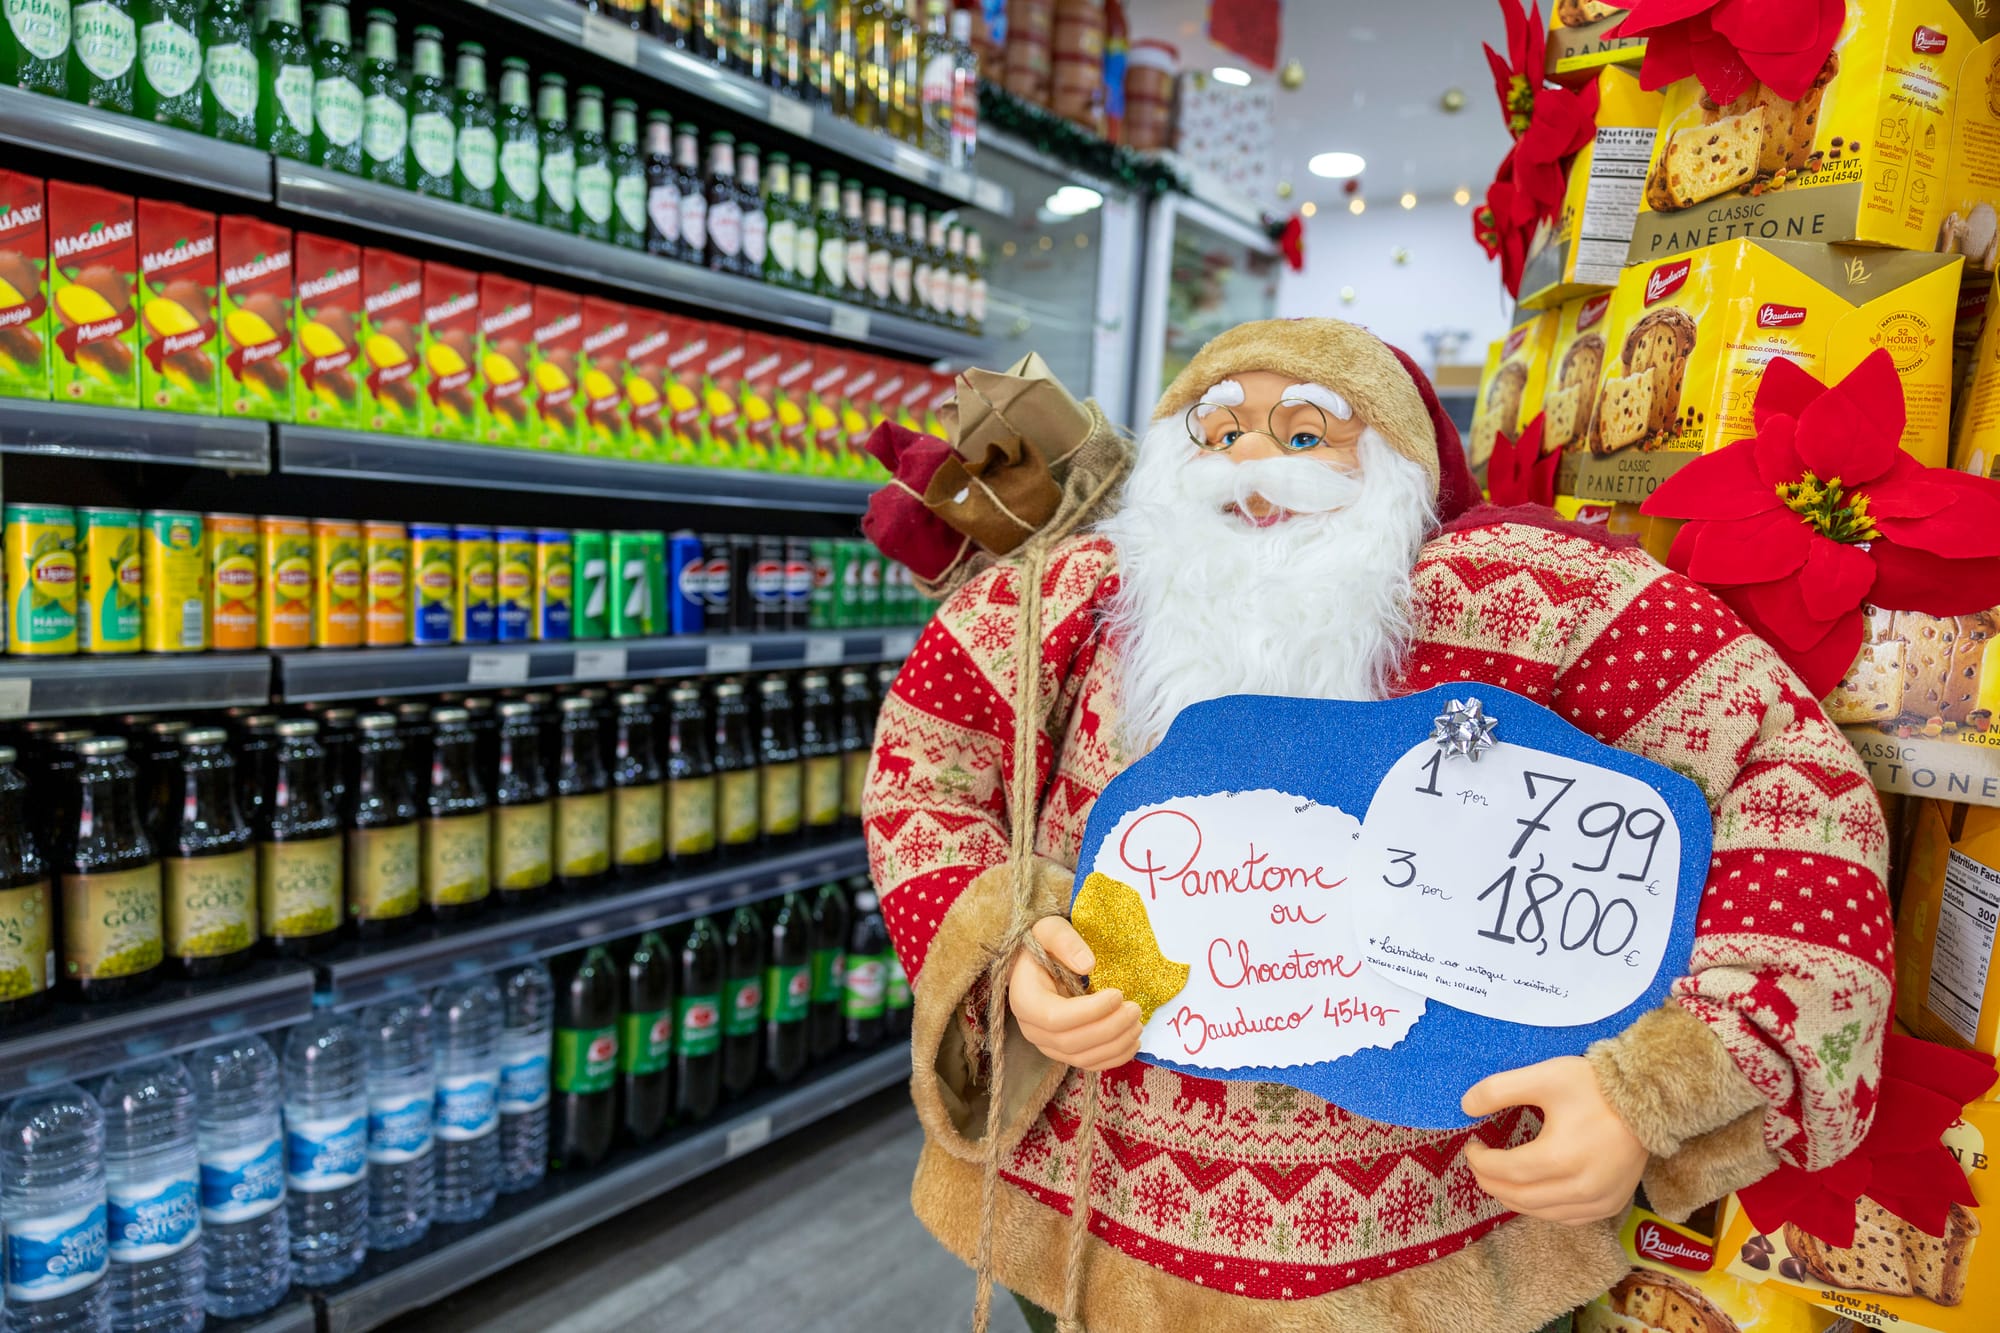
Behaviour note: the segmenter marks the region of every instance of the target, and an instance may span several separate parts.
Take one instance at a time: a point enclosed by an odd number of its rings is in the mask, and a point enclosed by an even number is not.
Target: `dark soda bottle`
[[[712,857],[717,843],[716,771],[711,752],[708,716],[700,686],[689,682],[675,687],[670,697],[669,723],[666,734],[667,824],[666,832],[668,856],[675,867],[690,866]]]
[[[47,1008],[49,991],[54,982],[54,905],[48,875],[28,813],[28,784],[17,766],[14,747],[0,746],[0,1026],[34,1016]]]
[[[156,981],[162,959],[160,868],[137,807],[137,774],[123,738],[101,737],[78,742],[75,794],[69,803],[56,859],[62,897],[63,977],[72,994],[89,1001],[119,999],[142,991]]]
[[[237,722],[236,757],[240,806],[253,830],[261,838],[269,817],[268,800],[277,741],[277,717],[273,713],[244,716]]]
[[[404,771],[404,750],[394,714],[377,712],[359,718],[346,838],[348,917],[360,938],[381,938],[410,925],[421,903],[421,849],[416,807],[409,794],[409,781]]]
[[[557,958],[552,969],[556,996],[551,1096],[551,1167],[560,1170],[584,1169],[601,1161],[611,1146],[616,1120],[616,1078],[619,1065],[618,1014],[619,989],[616,969],[608,952],[600,945]]]
[[[812,995],[812,925],[809,907],[802,893],[788,892],[778,902],[771,918],[764,990],[765,1010],[765,1069],[778,1083],[787,1083],[801,1075],[810,1060],[808,1024]]]
[[[274,951],[284,957],[314,951],[334,941],[343,915],[344,851],[341,824],[332,808],[325,778],[325,754],[317,739],[318,723],[305,718],[279,722],[266,803],[268,818],[259,845],[260,909],[264,932]]]
[[[562,699],[556,792],[554,861],[558,878],[565,889],[592,888],[603,882],[610,865],[610,806],[599,728],[591,698],[579,696]]]
[[[809,832],[833,829],[841,822],[843,802],[843,753],[841,747],[837,712],[827,672],[809,671],[801,675],[799,702],[799,748],[803,770],[802,822]]]
[[[837,884],[827,883],[813,896],[811,910],[813,946],[812,964],[813,982],[809,1026],[810,1050],[814,1061],[824,1060],[839,1050],[843,1035],[844,1023],[846,948],[850,915],[846,898]]]
[[[436,708],[431,715],[434,732],[431,774],[422,827],[423,898],[433,919],[451,921],[483,911],[491,891],[490,821],[486,791],[478,775],[475,757],[476,741],[464,708]]]
[[[356,730],[357,710],[345,707],[323,709],[317,714],[321,727],[320,742],[326,753],[329,790],[336,813],[345,821],[350,809],[351,789],[354,779],[355,749],[358,739]]]
[[[853,896],[853,921],[849,935],[844,984],[844,1035],[849,1046],[868,1047],[882,1042],[886,1032],[888,961],[892,952],[886,927],[873,887],[863,880]]]
[[[676,1016],[674,1047],[675,1119],[689,1125],[706,1119],[714,1112],[719,1101],[721,1073],[721,1013],[724,964],[722,936],[709,917],[694,920],[679,946],[675,980]]]
[[[404,744],[405,770],[410,782],[410,797],[420,810],[426,806],[432,762],[434,731],[430,716],[431,705],[413,701],[398,705],[399,732]]]
[[[612,828],[614,864],[623,872],[638,871],[658,864],[665,852],[665,777],[657,756],[653,711],[645,693],[634,691],[618,695],[612,770]]]
[[[751,745],[749,713],[741,681],[726,679],[715,684],[713,710],[715,734],[713,760],[718,782],[718,843],[724,850],[739,849],[756,844],[761,828],[758,755]]]
[[[164,845],[167,819],[171,807],[178,799],[180,739],[190,724],[177,719],[144,724],[135,735],[128,735],[128,743],[140,776],[140,788],[149,830],[157,845]],[[237,777],[232,769],[231,781]]]
[[[797,837],[802,823],[803,764],[800,755],[797,715],[787,677],[771,674],[759,680],[759,726],[757,748],[760,785],[760,827],[765,841],[783,841]]]
[[[96,734],[88,729],[69,728],[45,732],[38,743],[37,774],[29,789],[30,821],[42,847],[47,848],[51,857],[61,848],[67,829],[75,820],[76,775],[79,767],[76,747]]]
[[[755,1085],[759,1069],[760,1037],[764,1004],[765,942],[763,924],[754,909],[746,904],[734,909],[724,933],[726,965],[723,1011],[723,1086],[728,1097],[741,1097]]]
[[[163,895],[163,940],[173,972],[189,978],[219,975],[239,968],[250,960],[258,939],[257,864],[253,833],[238,806],[234,763],[222,728],[202,727],[181,732],[172,798],[160,815]]]
[[[629,1141],[642,1144],[656,1138],[666,1127],[672,1106],[673,1055],[677,1014],[674,999],[674,953],[658,932],[647,932],[630,943],[620,966],[619,1097],[621,1130]]]
[[[500,705],[493,788],[492,879],[501,904],[533,902],[553,880],[553,800],[543,760],[543,728],[532,703],[520,700]]]
[[[849,668],[840,673],[839,742],[842,755],[842,820],[848,827],[858,829],[861,822],[861,804],[873,745],[878,703],[870,686],[868,670],[861,668]]]

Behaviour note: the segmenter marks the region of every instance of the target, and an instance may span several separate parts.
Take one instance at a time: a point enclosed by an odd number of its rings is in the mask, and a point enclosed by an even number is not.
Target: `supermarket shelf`
[[[858,835],[813,841],[784,852],[732,859],[695,872],[672,873],[651,881],[624,881],[605,891],[588,894],[551,894],[548,905],[516,910],[493,908],[476,924],[418,925],[393,941],[345,942],[314,960],[322,993],[331,1002],[346,1008],[467,975],[491,971],[517,961],[568,951],[598,940],[608,940],[764,899],[793,888],[862,873],[867,867],[865,848]]]
[[[32,149],[251,199],[269,201],[272,197],[272,158],[260,149],[228,143],[113,112],[92,109],[49,96],[13,88],[0,88],[0,141]]]
[[[204,1333],[317,1333],[318,1323],[317,1309],[309,1292],[302,1288],[294,1287],[279,1306],[263,1314],[239,1319],[218,1319],[209,1315],[204,1325]]]
[[[277,165],[277,202],[287,211],[492,258],[500,256],[547,272],[603,283],[627,293],[687,304],[709,311],[931,359],[968,361],[980,354],[980,339],[898,316],[874,314],[840,302],[595,241],[338,173],[282,160]]]
[[[299,651],[278,654],[277,698],[298,702],[428,693],[477,687],[520,685],[557,686],[597,681],[645,679],[746,670],[774,670],[898,660],[911,651],[918,632],[915,628],[732,636],[693,636],[576,643],[345,651]]]
[[[180,655],[137,654],[56,658],[13,656],[0,659],[0,718],[82,715],[268,704],[272,679],[271,658],[265,653],[203,653]]]
[[[270,467],[270,425],[263,421],[135,410],[66,403],[0,399],[0,452],[58,457],[206,467],[246,473],[267,473]]]
[[[489,1217],[475,1223],[435,1226],[423,1242],[403,1252],[371,1255],[355,1277],[320,1294],[324,1333],[363,1333],[431,1304],[521,1260],[693,1180],[777,1138],[799,1131],[876,1093],[906,1082],[911,1068],[908,1047],[901,1043],[869,1053],[850,1055],[822,1067],[789,1089],[763,1092],[727,1108],[719,1119],[672,1134],[659,1144],[615,1152],[605,1164],[588,1172],[552,1173],[541,1186],[519,1195],[502,1197]]]
[[[1008,214],[1014,205],[1010,191],[996,182],[981,179],[968,170],[953,167],[888,135],[867,130],[769,89],[744,76],[714,66],[563,0],[475,0],[482,8],[532,30],[535,34],[584,50],[634,70],[681,93],[771,126],[773,130],[822,153],[831,153],[857,165],[885,172],[933,193],[995,213]]]
[[[313,971],[300,963],[260,960],[230,977],[201,981],[169,980],[132,999],[96,1004],[57,1002],[44,1014],[0,1035],[0,1098],[50,1082],[87,1079],[133,1061],[184,1052],[235,1032],[265,1031],[304,1020],[313,1010]]]

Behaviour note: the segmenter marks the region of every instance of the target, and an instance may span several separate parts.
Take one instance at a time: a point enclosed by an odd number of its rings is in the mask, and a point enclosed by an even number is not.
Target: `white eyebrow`
[[[1339,420],[1346,421],[1353,419],[1353,408],[1343,396],[1327,387],[1313,382],[1290,385],[1283,396],[1282,401],[1302,401],[1318,407]]]
[[[1197,405],[1196,416],[1198,420],[1204,418],[1216,407],[1232,407],[1241,405],[1245,400],[1245,392],[1239,382],[1232,380],[1223,380],[1210,387],[1202,396]]]

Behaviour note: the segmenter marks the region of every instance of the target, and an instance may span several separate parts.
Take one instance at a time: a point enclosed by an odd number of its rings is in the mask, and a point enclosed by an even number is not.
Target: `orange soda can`
[[[209,646],[216,651],[237,651],[255,649],[259,641],[258,607],[260,586],[258,524],[254,516],[225,513],[204,514],[209,566]]]

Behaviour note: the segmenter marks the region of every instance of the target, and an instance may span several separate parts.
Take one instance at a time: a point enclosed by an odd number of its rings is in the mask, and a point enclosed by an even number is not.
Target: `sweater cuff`
[[[921,972],[913,988],[912,1039],[912,1097],[930,1141],[961,1161],[982,1162],[989,1094],[985,1056],[977,1039],[983,1027],[987,972],[997,945],[1005,936],[1012,917],[1014,866],[1010,863],[988,869],[969,882],[951,906],[929,944]],[[1007,1023],[1002,1117],[999,1138],[1003,1155],[1017,1144],[1068,1073],[1066,1066],[1052,1062],[1022,1036],[1009,1013]],[[1030,920],[1067,915],[1073,873],[1041,858],[1034,859]],[[979,1005],[972,1024],[964,1021],[970,1004]]]

